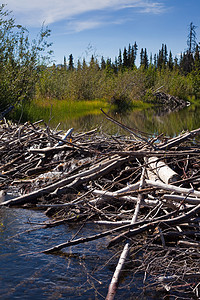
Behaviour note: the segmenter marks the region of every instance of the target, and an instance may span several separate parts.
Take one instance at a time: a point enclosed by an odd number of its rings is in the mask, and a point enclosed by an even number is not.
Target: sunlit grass
[[[110,104],[105,100],[80,101],[59,100],[53,99],[54,100],[46,99],[36,99],[24,107],[24,114],[29,121],[35,121],[39,119],[43,119],[47,122],[49,119],[53,118],[55,122],[60,122],[65,121],[68,119],[77,119],[84,116],[89,115],[87,114],[97,115],[101,113],[100,108],[102,108],[106,110],[110,108]]]

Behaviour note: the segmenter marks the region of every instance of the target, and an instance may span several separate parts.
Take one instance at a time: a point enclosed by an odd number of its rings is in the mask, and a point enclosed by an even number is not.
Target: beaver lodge
[[[62,252],[70,245],[73,252],[73,246],[82,243],[89,243],[96,239],[101,239],[104,247],[114,247],[119,249],[119,261],[108,286],[107,299],[113,299],[117,293],[117,288],[120,284],[120,278],[128,272],[132,273],[133,281],[136,276],[142,276],[142,288],[162,292],[173,297],[199,298],[199,289],[200,267],[199,261],[200,253],[200,153],[198,138],[200,128],[189,132],[183,132],[178,136],[170,138],[163,135],[153,136],[128,127],[111,118],[103,112],[106,118],[120,126],[126,135],[116,136],[110,136],[97,129],[82,133],[77,133],[70,129],[65,134],[61,131],[51,129],[41,121],[19,125],[3,119],[0,124],[0,190],[8,195],[12,195],[11,199],[2,199],[1,206],[32,208],[43,210],[49,217],[49,223],[41,224],[42,229],[68,223],[76,224],[80,227],[89,222],[96,226],[102,226],[102,230],[99,234],[77,238],[55,245],[48,249],[44,248],[43,252],[49,255]],[[109,238],[109,244],[105,245],[105,237]]]

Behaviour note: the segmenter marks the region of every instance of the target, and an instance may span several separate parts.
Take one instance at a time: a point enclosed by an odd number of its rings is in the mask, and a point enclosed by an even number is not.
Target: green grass
[[[24,106],[23,114],[25,119],[33,122],[37,120],[42,119],[47,122],[51,118],[53,117],[55,122],[60,122],[65,121],[68,119],[77,119],[81,117],[85,116],[89,114],[96,115],[101,113],[100,108],[102,108],[106,110],[110,108],[109,103],[105,100],[80,101],[59,100],[53,99],[54,100],[44,99],[37,99]],[[16,114],[19,115],[20,111]]]
[[[21,123],[28,121],[34,122],[42,119],[53,128],[60,124],[61,124],[60,128],[65,129],[71,127],[81,130],[85,128],[86,130],[101,123],[102,117],[102,113],[100,109],[101,107],[105,112],[110,113],[117,111],[116,107],[110,104],[107,100],[103,99],[99,100],[77,101],[62,100],[52,99],[35,99],[29,103],[25,104],[22,110],[20,106],[13,114],[12,119],[16,121],[20,120]],[[141,101],[134,101],[131,106],[129,113],[133,110],[136,111],[141,111],[150,105]],[[128,111],[121,112],[127,114]]]

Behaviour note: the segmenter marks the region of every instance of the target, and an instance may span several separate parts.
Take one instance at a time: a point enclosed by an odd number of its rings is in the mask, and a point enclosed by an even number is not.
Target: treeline
[[[188,45],[188,50],[182,53],[180,58],[174,58],[171,51],[168,52],[167,45],[163,44],[157,54],[148,56],[147,48],[142,48],[138,54],[138,46],[136,42],[132,45],[130,44],[122,50],[120,49],[117,56],[113,62],[110,58],[104,58],[98,59],[93,54],[88,62],[83,58],[75,63],[72,53],[67,60],[65,56],[63,64],[57,66],[53,64],[49,67],[49,57],[51,57],[51,45],[47,40],[51,32],[46,28],[42,28],[37,40],[30,42],[27,30],[20,25],[16,25],[14,20],[10,17],[10,13],[5,9],[5,5],[0,5],[0,112],[11,105],[20,105],[34,99],[54,99],[85,100],[106,99],[111,102],[125,105],[137,100],[150,101],[154,101],[153,92],[161,88],[165,92],[184,99],[194,96],[200,100],[200,62],[199,45],[196,41],[196,37],[195,26],[191,23],[187,41]],[[139,66],[136,66],[136,60],[139,61]]]
[[[186,99],[193,97],[200,100],[200,50],[199,45],[196,40],[195,26],[191,23],[189,28],[189,32],[187,41],[188,47],[187,51],[182,52],[179,58],[173,57],[172,52],[167,50],[167,45],[163,44],[157,54],[148,56],[147,48],[142,48],[138,54],[138,46],[136,42],[132,45],[130,44],[122,50],[120,48],[118,55],[114,61],[108,58],[101,57],[100,61],[98,58],[92,55],[90,60],[86,63],[84,57],[82,61],[78,60],[75,65],[72,53],[67,60],[64,56],[64,61],[62,65],[45,68],[41,73],[40,80],[36,86],[36,97],[78,100],[88,100],[105,98],[113,102],[120,103],[120,101],[129,102],[135,100],[154,101],[153,92],[161,87],[164,92]],[[139,54],[139,66],[136,66],[136,60]]]
[[[136,60],[138,53],[138,47],[135,42],[133,46],[129,45],[126,50],[126,46],[123,51],[119,50],[119,54],[113,63],[110,58],[106,59],[103,56],[100,61],[92,55],[91,59],[87,64],[84,58],[81,62],[79,59],[75,66],[72,54],[69,57],[68,61],[64,57],[64,63],[58,66],[54,65],[43,69],[40,75],[40,79],[37,83],[36,88],[36,97],[64,99],[79,100],[88,100],[105,98],[111,101],[122,101],[144,100],[148,101],[153,100],[152,94],[156,90],[161,87],[164,92],[186,99],[193,96],[200,99],[200,60],[199,47],[197,44],[194,50],[182,53],[179,59],[177,57],[173,58],[172,52],[167,50],[167,45],[163,44],[157,55],[148,57],[146,48],[140,50],[140,65],[136,67]]]

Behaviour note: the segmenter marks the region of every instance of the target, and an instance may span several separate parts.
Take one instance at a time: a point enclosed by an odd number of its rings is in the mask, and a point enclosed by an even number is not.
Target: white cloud
[[[13,11],[13,14],[19,22],[26,26],[41,26],[42,23],[45,22],[45,24],[51,24],[58,21],[64,20],[68,20],[79,15],[89,12],[102,11],[108,9],[111,11],[118,10],[131,7],[132,8],[138,8],[141,12],[146,13],[157,13],[162,11],[164,7],[159,3],[154,0],[6,0],[7,8]],[[82,22],[82,28],[89,29],[93,26],[96,27],[100,25],[98,22],[92,21],[94,22]],[[81,23],[78,25],[81,26]]]
[[[105,24],[104,22],[92,20],[74,20],[76,21],[71,21],[67,23],[67,27],[70,28],[70,32],[81,32],[81,31],[95,28],[100,27],[100,26]]]

